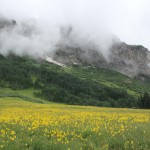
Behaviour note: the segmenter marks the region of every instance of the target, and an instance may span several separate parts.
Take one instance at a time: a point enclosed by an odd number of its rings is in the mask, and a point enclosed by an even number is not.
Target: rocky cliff
[[[131,77],[136,76],[134,75],[141,74],[150,75],[150,51],[147,49],[140,45],[127,45],[126,43],[120,42],[116,42],[110,47],[109,52],[107,58],[103,55],[101,51],[94,50],[88,49],[82,49],[78,47],[74,48],[73,48],[69,46],[60,46],[56,51],[54,57],[55,60],[66,65],[76,64],[80,65],[84,64],[85,65],[92,65],[98,67],[102,67],[110,69],[115,70]]]

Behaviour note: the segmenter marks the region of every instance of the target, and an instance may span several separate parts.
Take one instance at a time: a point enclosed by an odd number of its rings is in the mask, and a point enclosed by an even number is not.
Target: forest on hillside
[[[87,79],[83,79],[78,77],[73,74],[63,71],[60,67],[46,62],[42,60],[39,62],[28,57],[29,56],[19,57],[12,53],[11,53],[6,57],[0,54],[0,87],[6,88],[10,88],[14,90],[31,88],[38,89],[38,92],[34,92],[34,96],[45,99],[49,101],[58,102],[67,104],[84,105],[100,106],[115,107],[140,107],[145,108],[149,107],[149,102],[148,102],[146,107],[143,103],[145,97],[142,95],[138,98],[135,96],[128,93],[125,87],[120,88],[107,86],[101,83],[95,82]],[[148,95],[145,101],[150,101],[148,100],[150,96]]]

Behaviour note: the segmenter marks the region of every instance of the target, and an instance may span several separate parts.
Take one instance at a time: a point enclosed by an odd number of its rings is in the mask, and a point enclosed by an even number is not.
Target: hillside
[[[142,75],[137,76],[134,79],[124,75],[115,71],[110,70],[102,68],[98,68],[91,66],[77,65],[73,65],[66,67],[61,67],[51,63],[49,63],[44,60],[40,59],[39,61],[31,59],[29,56],[20,57],[11,53],[6,57],[0,54],[0,86],[1,88],[0,93],[2,97],[6,95],[19,97],[24,96],[26,100],[33,101],[36,99],[41,98],[50,101],[63,103],[67,104],[86,105],[104,106],[119,107],[138,107],[138,101],[137,99],[139,95],[150,89],[150,81],[149,77]]]

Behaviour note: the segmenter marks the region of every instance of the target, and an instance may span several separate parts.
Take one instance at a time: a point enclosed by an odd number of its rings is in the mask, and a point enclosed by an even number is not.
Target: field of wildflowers
[[[150,150],[150,110],[126,109],[102,108],[94,107],[72,106],[60,104],[40,104],[29,102],[24,101],[18,98],[0,98],[0,149],[5,150],[69,150],[112,150],[110,149],[119,150],[128,150],[132,149],[137,150]]]

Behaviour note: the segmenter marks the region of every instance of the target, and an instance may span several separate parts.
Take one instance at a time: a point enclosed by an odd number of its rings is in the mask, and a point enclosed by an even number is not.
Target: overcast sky
[[[43,22],[55,25],[64,25],[68,24],[73,25],[80,29],[90,33],[96,34],[97,33],[101,34],[103,32],[107,32],[115,35],[119,37],[121,41],[123,41],[129,44],[139,44],[144,46],[150,49],[150,7],[150,0],[0,0],[0,14],[1,14],[7,17],[22,20],[30,18],[34,18],[40,20]]]

